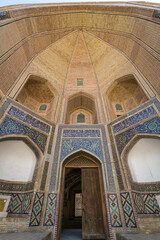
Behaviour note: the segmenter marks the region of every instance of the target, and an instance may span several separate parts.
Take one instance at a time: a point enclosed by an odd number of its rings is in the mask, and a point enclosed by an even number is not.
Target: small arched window
[[[116,104],[115,106],[117,111],[122,111],[123,109],[121,104]]]
[[[45,111],[47,107],[47,105],[46,104],[42,104],[40,107],[40,111]]]
[[[77,115],[77,123],[85,123],[85,115],[81,113]]]

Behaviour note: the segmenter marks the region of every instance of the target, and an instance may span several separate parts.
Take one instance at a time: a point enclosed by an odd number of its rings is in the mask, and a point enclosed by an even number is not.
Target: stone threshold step
[[[25,232],[9,233],[0,233],[0,240],[50,240],[52,239],[52,235],[50,231],[46,231],[40,232],[40,231],[38,232]]]
[[[147,234],[143,233],[138,233],[140,232],[134,233],[128,233],[122,232],[124,233],[117,233],[117,240],[160,240],[160,233]]]

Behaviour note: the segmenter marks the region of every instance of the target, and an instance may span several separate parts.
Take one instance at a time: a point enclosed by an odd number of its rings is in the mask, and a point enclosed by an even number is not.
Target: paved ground
[[[0,240],[42,240],[46,238],[49,233],[50,232],[47,231],[43,232],[30,232],[14,233],[1,233],[0,236]]]
[[[61,235],[60,240],[82,240],[82,230],[80,229],[64,229],[62,234]]]
[[[151,234],[137,233],[118,233],[117,236],[117,240],[160,240],[160,233]]]

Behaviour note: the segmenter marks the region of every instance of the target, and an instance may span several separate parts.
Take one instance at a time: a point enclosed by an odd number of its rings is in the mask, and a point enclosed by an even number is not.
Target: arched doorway
[[[59,226],[61,225],[62,229],[68,228],[71,229],[77,228],[82,229],[82,237],[79,239],[107,239],[107,233],[105,207],[105,202],[103,196],[104,189],[103,191],[102,177],[101,164],[97,158],[89,154],[81,151],[72,155],[67,158],[63,163],[62,183],[61,188],[60,211],[60,215]]]

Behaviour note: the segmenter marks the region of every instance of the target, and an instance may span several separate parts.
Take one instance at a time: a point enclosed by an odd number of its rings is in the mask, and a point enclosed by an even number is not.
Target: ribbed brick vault
[[[39,72],[38,68],[41,68],[41,74],[54,84],[56,83],[58,93],[62,87],[66,78],[68,69],[78,36],[81,35],[85,44],[101,90],[103,95],[113,80],[119,77],[122,71],[124,76],[131,73],[136,75],[142,83],[147,83],[150,96],[154,93],[150,92],[150,87],[159,94],[160,86],[157,81],[160,75],[160,58],[159,54],[160,50],[160,22],[158,18],[153,17],[153,12],[159,9],[159,5],[131,3],[104,3],[78,4],[72,4],[22,5],[12,6],[0,9],[3,11],[8,11],[11,17],[0,22],[0,40],[1,44],[0,55],[0,82],[2,93],[15,97],[14,84],[17,80],[21,85],[27,74]],[[49,79],[48,75],[52,75],[52,79]]]

